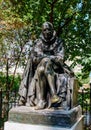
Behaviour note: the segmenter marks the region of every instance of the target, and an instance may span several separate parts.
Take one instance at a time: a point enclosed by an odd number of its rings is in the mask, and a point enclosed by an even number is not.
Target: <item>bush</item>
[[[14,81],[13,80],[13,76],[14,75],[10,75],[8,76],[8,80],[7,82],[7,78],[5,74],[6,73],[0,72],[0,88],[3,90],[9,89],[10,90],[14,90],[18,91],[21,79],[21,76],[19,75],[15,76]],[[13,81],[13,83],[11,82]]]
[[[89,82],[89,75],[90,74],[86,73],[85,74],[80,72],[75,74],[79,82],[79,86],[82,86],[84,84],[88,84]]]

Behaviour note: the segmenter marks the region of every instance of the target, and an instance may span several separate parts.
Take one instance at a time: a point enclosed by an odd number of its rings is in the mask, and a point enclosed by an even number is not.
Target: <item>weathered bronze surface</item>
[[[64,62],[64,45],[63,40],[59,39],[57,36],[52,24],[49,22],[45,22],[42,27],[42,31],[40,36],[39,37],[34,43],[33,47],[32,47],[30,56],[25,70],[23,76],[20,87],[19,92],[20,98],[19,105],[26,105],[32,107],[32,106],[36,108],[34,109],[41,109],[54,107],[63,107],[63,109],[69,109],[72,104],[73,104],[72,101],[73,97],[72,96],[74,90],[73,86],[75,85],[71,84],[68,84],[71,82],[71,78],[75,76],[74,75],[72,71],[70,69]]]

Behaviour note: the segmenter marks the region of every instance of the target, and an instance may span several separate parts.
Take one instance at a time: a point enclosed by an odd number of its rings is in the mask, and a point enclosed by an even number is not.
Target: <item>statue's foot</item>
[[[45,100],[40,100],[37,105],[35,109],[36,110],[44,109],[46,107],[46,103]]]
[[[57,96],[58,95],[55,95],[51,98],[51,102],[52,104],[57,103],[61,103],[62,102],[62,98]]]
[[[30,101],[28,102],[26,102],[26,106],[30,107],[34,107],[35,106],[34,102]]]

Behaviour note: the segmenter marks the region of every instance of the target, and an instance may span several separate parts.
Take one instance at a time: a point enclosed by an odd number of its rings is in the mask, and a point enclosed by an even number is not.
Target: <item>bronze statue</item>
[[[64,64],[64,49],[63,44],[64,44],[62,40],[58,38],[52,24],[49,22],[45,22],[42,27],[42,32],[38,39],[34,42],[28,62],[25,70],[23,76],[19,90],[20,99],[19,104],[21,105],[36,106],[36,109],[41,109],[53,107],[57,107],[61,106],[62,102],[66,101],[67,88],[68,84],[68,78],[74,74],[70,72],[72,72],[68,67],[68,66]]]

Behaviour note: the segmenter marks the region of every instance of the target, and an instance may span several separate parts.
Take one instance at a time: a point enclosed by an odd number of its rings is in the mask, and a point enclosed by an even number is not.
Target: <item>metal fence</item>
[[[4,91],[0,90],[0,130],[4,130],[4,122],[8,120],[8,113],[10,109],[17,106],[18,104],[19,99],[18,92],[16,91]],[[78,105],[79,103],[82,107],[82,113],[84,116],[84,130],[91,130],[91,86],[90,89],[81,89],[83,90],[79,91],[78,100]]]
[[[86,88],[82,87],[81,91],[79,91],[78,99],[78,103],[82,106],[82,113],[84,116],[84,130],[91,130],[91,85],[90,83],[89,88]]]
[[[4,122],[8,120],[8,113],[10,109],[17,106],[18,104],[19,99],[18,92],[16,91],[4,91],[0,90],[0,130],[3,130],[4,128]]]

